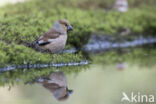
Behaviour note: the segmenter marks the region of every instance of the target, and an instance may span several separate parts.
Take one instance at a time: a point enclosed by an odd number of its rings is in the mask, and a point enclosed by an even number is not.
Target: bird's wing
[[[37,41],[38,45],[43,46],[48,44],[52,42],[61,35],[59,34],[61,33],[59,33],[53,29],[50,30],[41,36],[40,37]]]
[[[42,86],[47,89],[51,92],[53,93],[55,91],[60,88],[62,88],[60,86],[54,83],[42,83]]]

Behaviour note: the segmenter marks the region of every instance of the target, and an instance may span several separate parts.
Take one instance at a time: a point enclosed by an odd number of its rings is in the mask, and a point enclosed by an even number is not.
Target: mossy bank
[[[103,9],[104,8],[97,7],[97,9],[83,8],[77,5],[79,3],[71,0],[71,7],[67,3],[63,4],[64,1],[43,0],[31,0],[23,3],[19,3],[14,5],[8,5],[0,8],[0,48],[0,60],[1,66],[12,64],[21,64],[24,62],[34,63],[39,62],[44,63],[49,62],[64,62],[79,61],[83,59],[82,54],[65,54],[53,55],[46,53],[42,53],[38,52],[33,49],[26,46],[26,44],[32,43],[35,39],[45,32],[50,28],[51,28],[55,21],[64,18],[68,19],[74,28],[73,32],[69,33],[67,45],[68,49],[73,46],[79,49],[85,44],[87,43],[89,38],[92,33],[116,35],[120,29],[127,28],[131,30],[129,34],[146,35],[156,35],[156,23],[155,21],[156,17],[155,13],[156,7],[154,6],[142,6],[138,8],[132,8],[127,12],[122,14],[113,10],[108,12]]]

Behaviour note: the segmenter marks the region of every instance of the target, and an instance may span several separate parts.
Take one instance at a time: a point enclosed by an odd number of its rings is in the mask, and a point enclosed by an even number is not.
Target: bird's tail
[[[32,43],[34,47],[36,50],[39,46],[38,41],[36,40]]]
[[[37,40],[34,41],[30,43],[28,43],[24,44],[28,47],[34,48],[37,49],[39,45],[38,44]]]
[[[26,43],[26,46],[32,48],[37,51],[42,52],[42,53],[49,52],[48,50],[45,50],[39,47],[40,46],[41,46],[38,41],[37,39],[31,43]]]

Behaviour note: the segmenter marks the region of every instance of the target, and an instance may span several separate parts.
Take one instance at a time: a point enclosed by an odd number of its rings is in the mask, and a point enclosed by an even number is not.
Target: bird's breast
[[[63,48],[64,50],[64,48],[66,44],[67,39],[67,35],[60,35],[58,38],[54,39],[52,39],[50,44],[48,44],[45,46],[44,47],[44,48],[49,50],[53,53],[55,53],[60,52]]]

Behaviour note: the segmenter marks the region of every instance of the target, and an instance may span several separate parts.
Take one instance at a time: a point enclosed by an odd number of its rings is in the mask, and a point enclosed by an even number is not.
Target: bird
[[[47,77],[49,78],[42,78],[38,79],[38,82],[42,84],[42,86],[51,92],[55,98],[59,101],[63,101],[67,99],[68,99],[68,98],[73,92],[73,90],[68,89],[67,84],[66,78],[64,72],[53,72]]]
[[[34,41],[35,47],[38,47],[44,50],[47,50],[51,52],[52,53],[57,53],[61,52],[64,48],[66,44],[67,38],[68,37],[67,34],[69,31],[73,30],[73,28],[70,24],[68,20],[64,19],[63,19],[56,21],[51,29],[50,29],[42,35],[37,39]]]

